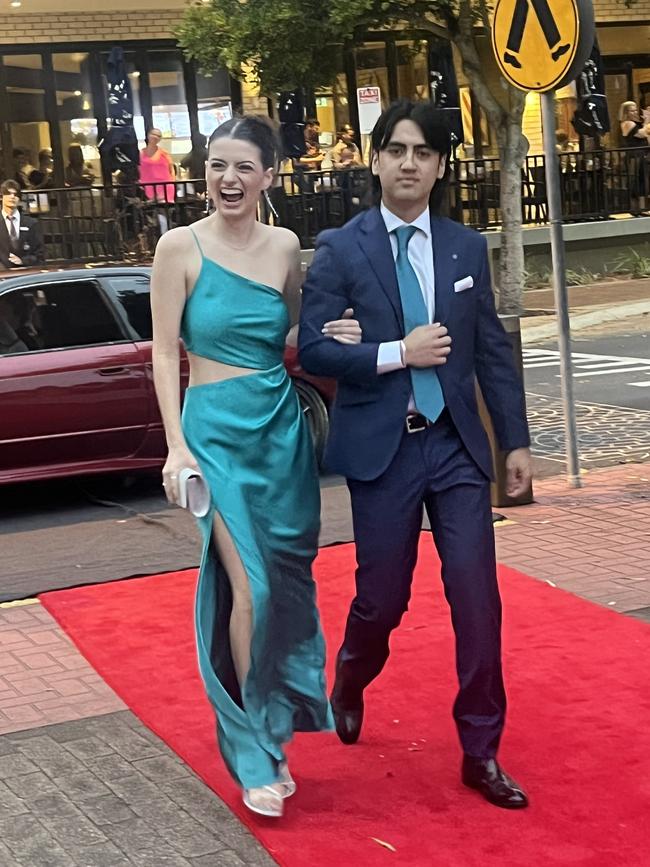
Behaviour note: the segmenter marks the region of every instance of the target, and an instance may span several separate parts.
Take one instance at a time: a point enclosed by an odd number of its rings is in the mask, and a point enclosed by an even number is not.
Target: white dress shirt
[[[398,253],[398,245],[394,230],[402,226],[409,225],[417,228],[408,245],[408,258],[418,279],[428,313],[429,324],[433,323],[435,312],[435,279],[430,212],[428,206],[412,223],[407,223],[393,213],[382,202],[380,211],[388,232],[394,259],[396,260]],[[377,371],[379,375],[406,367],[402,360],[403,350],[403,341],[382,342],[379,346],[377,361]]]
[[[16,236],[20,238],[20,212],[17,208],[11,216],[4,209],[2,212],[6,225],[8,233],[11,239],[12,231],[12,217],[13,219],[13,224],[15,227]]]

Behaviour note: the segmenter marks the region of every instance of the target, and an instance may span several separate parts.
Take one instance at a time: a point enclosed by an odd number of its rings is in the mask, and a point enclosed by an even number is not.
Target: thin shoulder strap
[[[200,254],[203,259],[204,255],[204,254],[201,246],[197,236],[193,229],[191,227],[188,227],[192,235],[193,236],[197,246]]]

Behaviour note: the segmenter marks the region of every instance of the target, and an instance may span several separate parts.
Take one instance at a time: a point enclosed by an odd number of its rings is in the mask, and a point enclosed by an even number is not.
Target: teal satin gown
[[[243,788],[263,786],[278,781],[278,764],[284,760],[283,747],[296,731],[332,730],[333,724],[324,682],[325,648],[318,615],[311,567],[317,551],[320,514],[320,493],[313,449],[296,393],[282,361],[289,319],[283,296],[276,289],[241,276],[205,257],[199,244],[202,258],[201,272],[183,311],[181,335],[188,351],[229,365],[250,368],[257,372],[187,388],[181,420],[188,447],[197,460],[211,491],[212,510],[200,522],[204,543],[196,596],[196,627],[199,667],[210,700],[216,712],[219,747],[230,773]],[[224,520],[248,576],[253,607],[253,629],[250,670],[242,691],[237,682],[229,645],[229,622],[232,600],[229,580],[219,559],[212,535],[214,511]]]

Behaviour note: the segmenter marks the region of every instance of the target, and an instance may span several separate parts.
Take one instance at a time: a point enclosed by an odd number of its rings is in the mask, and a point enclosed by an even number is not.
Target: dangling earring
[[[205,208],[205,212],[206,216],[210,215],[211,212],[212,202],[207,193],[206,191]]]
[[[273,215],[273,216],[276,221],[279,220],[279,215],[272,203],[269,195],[267,190],[264,190],[264,193],[263,193],[267,206]]]

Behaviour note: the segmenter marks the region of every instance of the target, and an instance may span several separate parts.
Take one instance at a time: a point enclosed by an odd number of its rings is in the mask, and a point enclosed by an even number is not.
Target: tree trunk
[[[522,215],[522,162],[523,142],[520,128],[509,122],[505,132],[505,142],[499,147],[501,167],[500,200],[502,219],[501,244],[499,266],[499,299],[498,308],[500,313],[520,315],[523,310],[524,253],[523,248]]]

